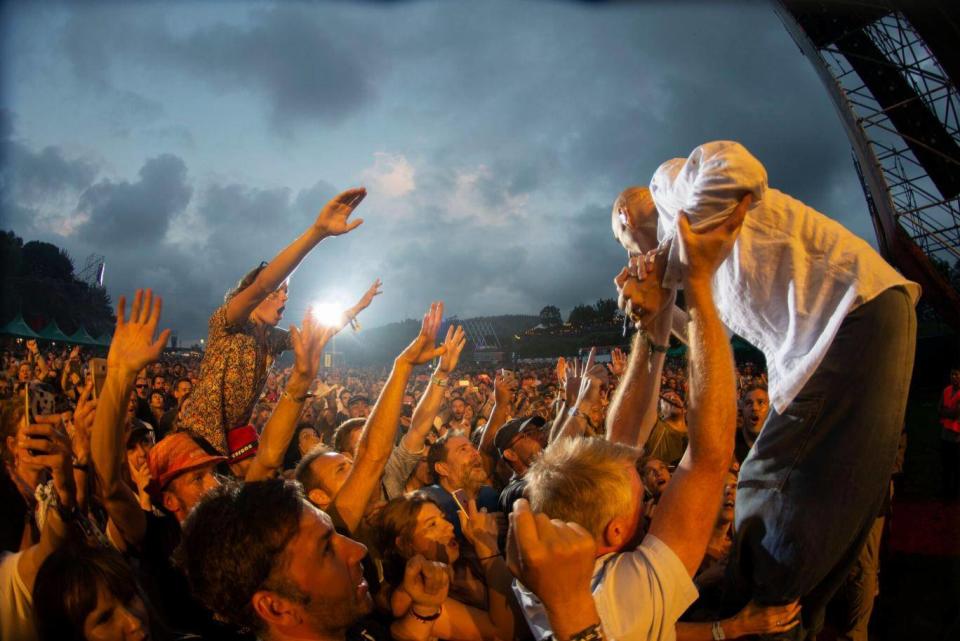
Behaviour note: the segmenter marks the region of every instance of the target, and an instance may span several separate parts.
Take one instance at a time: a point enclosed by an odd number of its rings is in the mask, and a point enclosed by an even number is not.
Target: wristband
[[[578,632],[571,635],[567,641],[604,641],[606,638],[600,622],[598,622],[589,626]],[[551,635],[550,639],[556,641],[556,637]]]
[[[441,378],[434,375],[431,378],[432,380],[438,387],[445,388],[449,386],[449,378]]]
[[[284,398],[296,403],[303,403],[306,399],[314,396],[315,395],[309,392],[300,397],[295,397],[291,395],[288,391],[284,390],[281,395]]]
[[[438,619],[442,612],[442,605],[438,607],[437,611],[430,615],[424,616],[417,613],[415,609],[415,605],[412,605],[409,611],[416,619],[422,622],[432,622]]]
[[[651,351],[655,353],[666,353],[669,348],[669,344],[665,345],[660,345],[654,342],[651,336],[644,330],[640,330],[640,334],[645,340],[649,346]]]
[[[716,641],[721,641],[726,639],[725,634],[721,625],[720,621],[715,621],[712,625],[712,638]]]

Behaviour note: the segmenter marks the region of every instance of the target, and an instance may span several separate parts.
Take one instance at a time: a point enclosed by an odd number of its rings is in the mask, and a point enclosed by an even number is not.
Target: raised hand
[[[566,382],[567,370],[567,363],[565,358],[561,356],[558,358],[556,366],[556,374],[559,386],[561,389],[565,387]]]
[[[145,291],[138,289],[135,294],[128,321],[125,316],[126,297],[120,297],[117,309],[117,322],[107,359],[109,368],[134,376],[147,365],[158,360],[170,334],[170,329],[163,330],[158,337],[154,340],[162,309],[162,300],[159,296],[154,297],[150,288]]]
[[[348,220],[354,210],[366,196],[366,188],[354,188],[341,193],[328,202],[319,213],[313,226],[316,231],[325,236],[336,236],[348,233],[363,223],[363,219],[357,219],[353,221]]]
[[[97,399],[92,398],[93,384],[89,382],[84,388],[79,398],[73,414],[72,428],[67,429],[74,455],[80,461],[86,463],[89,457],[90,449],[90,438],[96,411]]]
[[[543,602],[548,611],[562,612],[565,607],[571,607],[585,596],[590,599],[590,585],[594,569],[596,545],[590,533],[576,523],[551,520],[546,514],[533,514],[526,499],[518,499],[509,517],[510,523],[507,548],[507,563],[512,573]]]
[[[294,371],[297,375],[308,381],[313,381],[319,368],[321,354],[328,340],[338,332],[340,328],[324,326],[315,320],[312,311],[309,307],[300,328],[290,325],[290,336],[295,358]]]
[[[446,336],[442,344],[446,351],[443,355],[438,366],[439,371],[449,374],[456,368],[460,355],[466,344],[466,335],[461,325],[455,328],[451,325],[448,329]]]
[[[498,537],[499,532],[496,515],[478,510],[475,499],[470,499],[465,507],[467,511],[458,510],[457,514],[460,521],[463,534],[467,541],[473,545],[479,559],[499,554]]]
[[[729,255],[735,243],[753,197],[747,193],[730,216],[714,226],[698,230],[693,230],[686,212],[681,212],[678,221],[680,245],[680,259],[687,267],[686,275],[688,280],[709,280],[721,264]]]
[[[626,354],[619,347],[613,349],[611,352],[611,362],[607,367],[610,373],[617,378],[621,378],[626,370],[627,360]]]
[[[629,265],[623,268],[614,280],[618,293],[618,307],[638,328],[647,328],[664,310],[669,309],[675,297],[675,292],[662,287],[661,283],[665,272],[667,255],[662,251],[654,250],[641,257],[631,257]]]
[[[73,475],[72,454],[69,439],[65,433],[50,424],[31,424],[21,434],[18,444],[19,449],[18,454],[23,457],[23,463],[49,469],[62,507],[70,508],[75,504],[76,488]]]
[[[424,315],[420,332],[410,345],[398,356],[398,360],[413,365],[423,364],[446,353],[447,346],[435,347],[436,336],[442,323],[443,309],[443,302],[433,302],[429,311]]]
[[[450,579],[450,572],[448,567],[445,563],[427,561],[423,556],[418,554],[407,560],[402,586],[402,590],[410,596],[413,603],[411,607],[432,608],[438,608],[443,604],[447,597]],[[414,614],[431,614],[417,610]]]
[[[358,302],[349,312],[350,318],[354,317],[369,306],[374,298],[382,293],[382,282],[378,277],[373,284],[364,294]]]
[[[506,370],[502,370],[494,377],[494,392],[495,404],[503,406],[510,406],[513,402],[519,386],[519,382],[515,375]]]

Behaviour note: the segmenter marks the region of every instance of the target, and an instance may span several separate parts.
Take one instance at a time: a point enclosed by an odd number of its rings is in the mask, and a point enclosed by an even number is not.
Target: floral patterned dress
[[[228,455],[226,433],[235,427],[248,424],[266,381],[268,370],[274,359],[291,346],[288,331],[270,327],[262,334],[258,332],[254,323],[249,320],[236,326],[228,325],[225,305],[216,310],[210,319],[207,346],[201,366],[200,378],[190,395],[185,401],[179,417],[178,429],[187,430],[204,439],[221,454]]]

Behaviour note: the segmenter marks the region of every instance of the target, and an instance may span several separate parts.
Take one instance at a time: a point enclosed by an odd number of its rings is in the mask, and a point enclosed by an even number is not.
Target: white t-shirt
[[[697,589],[682,562],[668,546],[653,535],[647,534],[640,545],[633,551],[608,554],[597,559],[592,582],[593,596],[606,637],[611,641],[674,641],[676,637],[676,621],[698,597]],[[552,634],[543,606],[537,597],[518,582],[514,581],[514,590],[534,637],[539,641]]]
[[[34,641],[37,637],[32,617],[32,595],[27,589],[18,572],[18,565],[22,552],[12,553],[6,552],[0,558],[0,638],[4,641]]]
[[[769,397],[774,408],[782,414],[822,362],[843,320],[852,311],[892,287],[903,287],[916,304],[921,288],[901,275],[864,241],[833,220],[788,195],[768,187],[765,168],[741,144],[721,140],[699,146],[686,159],[671,159],[659,167],[649,185],[658,214],[658,237],[661,247],[670,246],[663,284],[667,288],[680,288],[684,269],[676,236],[679,211],[686,212],[694,229],[708,227],[728,217],[747,192],[754,198],[730,256],[720,266],[713,279],[715,301],[722,323],[765,353],[769,375]]]

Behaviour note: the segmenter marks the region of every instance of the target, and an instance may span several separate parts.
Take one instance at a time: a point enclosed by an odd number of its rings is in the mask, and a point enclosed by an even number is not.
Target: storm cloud
[[[385,292],[366,314],[366,325],[419,316],[431,300],[444,299],[449,314],[535,313],[549,303],[567,311],[575,304],[609,296],[624,253],[609,233],[609,205],[624,186],[646,183],[659,164],[711,139],[739,139],[767,166],[771,185],[793,194],[872,240],[872,230],[843,129],[817,77],[766,3],[424,2],[391,3],[101,4],[6,7],[4,71],[10,87],[0,105],[16,116],[4,138],[3,227],[68,248],[75,256],[95,252],[108,256],[108,289],[114,297],[138,286],[154,286],[168,297],[165,315],[185,340],[203,337],[207,318],[229,287],[257,262],[269,259],[309,226],[324,203],[342,189],[365,183],[370,193],[355,215],[366,223],[348,236],[324,240],[292,278],[288,318],[296,322],[309,302],[320,299],[350,303],[377,277],[383,278]]]

